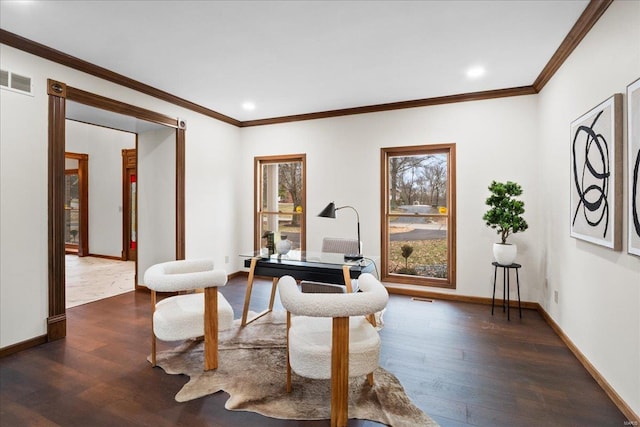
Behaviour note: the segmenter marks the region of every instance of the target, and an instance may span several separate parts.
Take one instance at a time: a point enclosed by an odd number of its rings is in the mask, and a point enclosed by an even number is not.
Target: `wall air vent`
[[[9,87],[9,72],[5,70],[0,70],[0,86],[5,87]]]
[[[29,77],[5,70],[0,70],[0,87],[24,94],[33,95],[32,88],[32,81],[31,77]]]

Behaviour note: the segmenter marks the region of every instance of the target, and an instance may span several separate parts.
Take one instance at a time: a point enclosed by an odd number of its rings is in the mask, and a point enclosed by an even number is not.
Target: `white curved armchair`
[[[300,376],[316,379],[331,379],[331,426],[346,426],[348,421],[348,378],[363,375],[368,375],[369,384],[373,385],[373,372],[378,366],[381,341],[377,332],[364,316],[380,311],[387,305],[388,293],[382,284],[371,274],[366,273],[359,276],[360,292],[335,294],[327,293],[301,293],[295,281],[291,276],[283,276],[278,283],[281,301],[287,312],[287,392],[291,391],[291,369]]]
[[[213,260],[200,259],[171,261],[154,265],[147,269],[144,276],[144,283],[151,291],[152,317],[152,365],[156,366],[156,338],[165,341],[182,340],[204,336],[205,360],[205,370],[216,369],[218,365],[218,331],[228,329],[232,326],[234,315],[231,306],[216,288],[226,285],[227,279],[226,271],[214,269]],[[193,293],[169,297],[157,302],[156,292],[173,292],[194,291],[204,288],[204,292]]]

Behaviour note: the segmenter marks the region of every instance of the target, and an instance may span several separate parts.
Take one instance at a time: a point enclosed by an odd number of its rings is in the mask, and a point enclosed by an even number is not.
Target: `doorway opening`
[[[58,81],[48,80],[49,115],[48,185],[49,189],[48,223],[49,251],[49,315],[47,319],[47,339],[50,341],[66,337],[65,271],[65,169],[66,134],[65,129],[67,114],[67,107],[80,106],[81,113],[90,116],[82,118],[75,116],[75,120],[115,128],[119,127],[94,122],[95,117],[115,115],[120,123],[138,124],[142,123],[159,125],[163,128],[162,143],[165,147],[170,144],[172,148],[163,152],[170,152],[175,173],[171,183],[175,196],[172,200],[171,210],[173,214],[173,236],[169,239],[173,242],[172,257],[176,259],[184,259],[184,171],[184,149],[186,126],[184,121],[74,88]],[[137,236],[138,253],[136,257],[135,284],[137,289],[139,272],[147,269],[148,265],[140,263],[139,259],[144,250],[139,250],[143,241]],[[153,168],[154,163],[158,159],[153,159],[147,167]],[[163,191],[166,191],[168,183],[164,183]],[[169,128],[171,137],[167,137],[167,132]],[[140,221],[136,221],[137,227],[141,225]],[[149,258],[145,262],[153,262]],[[152,242],[148,247],[154,247]]]

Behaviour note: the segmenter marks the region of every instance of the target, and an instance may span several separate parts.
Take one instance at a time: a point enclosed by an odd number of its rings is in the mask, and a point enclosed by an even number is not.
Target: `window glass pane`
[[[260,215],[261,219],[260,224],[261,248],[265,248],[267,243],[265,233],[272,232],[274,236],[274,242],[276,243],[282,239],[286,239],[290,241],[294,250],[300,249],[301,233],[300,221],[299,214],[292,215],[266,214],[264,213]]]
[[[389,158],[389,187],[390,213],[405,211],[403,206],[419,205],[434,206],[446,206],[447,200],[447,156],[444,152],[436,154],[405,156],[395,156]]]
[[[292,212],[297,206],[301,206],[302,202],[302,190],[303,186],[302,177],[302,162],[293,162],[289,163],[267,163],[262,165],[261,211],[274,212],[285,211]]]
[[[389,235],[389,246],[388,250],[389,260],[389,273],[446,279],[448,275],[448,241],[447,237],[448,227],[447,216],[390,216],[388,225]]]

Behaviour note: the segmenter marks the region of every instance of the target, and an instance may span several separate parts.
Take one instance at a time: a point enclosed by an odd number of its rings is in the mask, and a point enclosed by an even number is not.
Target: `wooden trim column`
[[[185,181],[185,156],[186,122],[181,119],[177,119],[178,127],[176,131],[176,216],[176,260],[181,260],[185,259]]]
[[[66,334],[65,292],[64,286],[65,280],[64,204],[65,154],[65,126],[66,84],[49,79],[47,89],[49,97],[48,164],[48,273],[49,311],[47,321],[47,340],[51,341],[64,338]]]

